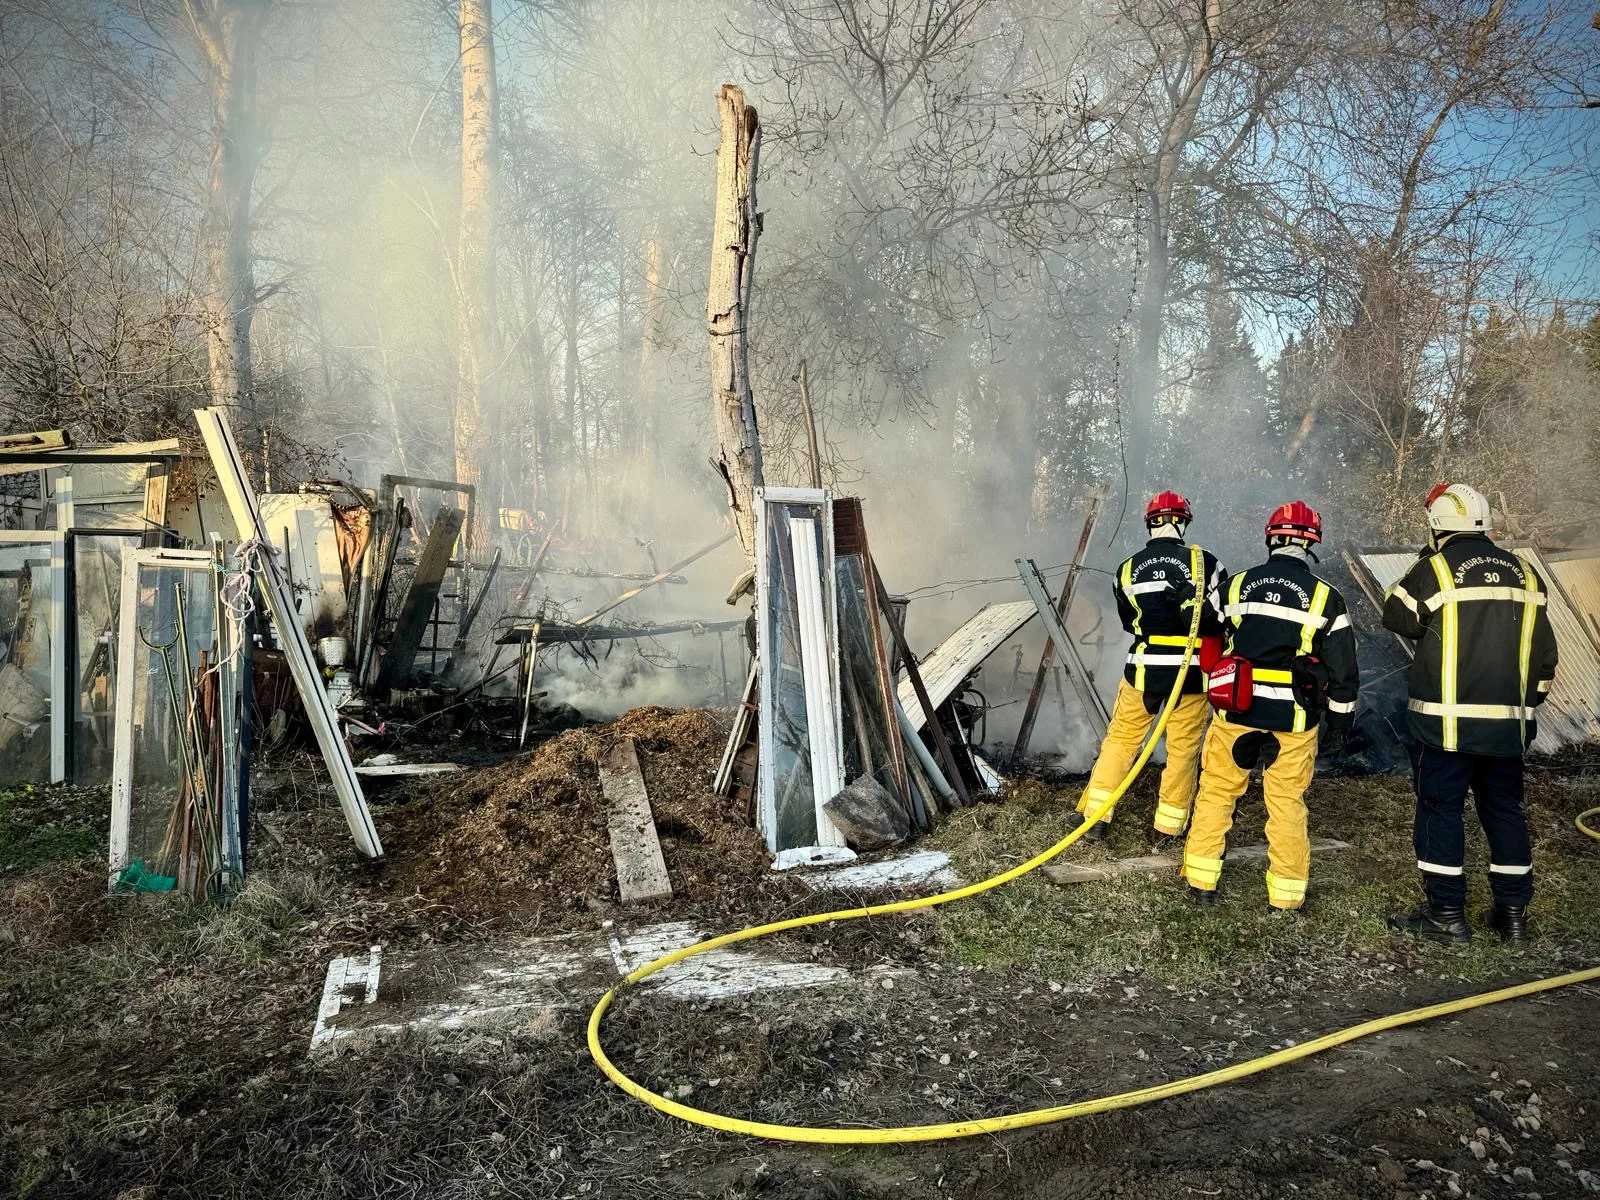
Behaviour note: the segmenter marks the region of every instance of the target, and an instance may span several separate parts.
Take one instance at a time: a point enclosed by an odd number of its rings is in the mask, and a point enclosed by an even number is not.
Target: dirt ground
[[[598,1075],[583,1046],[588,1000],[464,1030],[306,1050],[328,960],[375,944],[420,955],[622,919],[615,902],[592,762],[613,735],[635,736],[679,897],[630,920],[693,916],[714,928],[841,904],[766,872],[752,834],[705,791],[721,736],[707,715],[642,709],[621,728],[573,730],[529,755],[455,779],[396,789],[376,806],[388,861],[362,865],[313,775],[302,775],[260,835],[260,870],[226,909],[103,896],[104,872],[81,848],[95,841],[104,803],[92,797],[0,797],[0,822],[22,827],[37,806],[68,857],[51,859],[36,846],[0,864],[0,1173],[8,1195],[121,1197],[343,1196],[1070,1197],[1563,1197],[1600,1193],[1600,986],[1572,988],[1397,1031],[1217,1089],[1056,1126],[955,1142],[839,1148],[752,1141],[682,1125],[636,1104]],[[1595,765],[1573,760],[1537,771],[1529,792],[1538,861],[1537,939],[1517,950],[1481,938],[1463,950],[1413,944],[1385,932],[1382,916],[1413,897],[1405,779],[1322,779],[1312,787],[1313,834],[1353,844],[1314,862],[1311,902],[1295,919],[1268,914],[1257,867],[1229,869],[1215,910],[1189,907],[1172,879],[1135,877],[1061,888],[1034,877],[938,912],[824,926],[776,940],[784,957],[895,971],[831,989],[689,1003],[627,992],[604,1027],[611,1056],[645,1084],[718,1111],[782,1122],[872,1126],[958,1119],[1107,1094],[1235,1063],[1377,1015],[1600,961],[1600,849],[1570,828],[1572,814],[1598,801]],[[1058,837],[1078,784],[1020,781],[1006,800],[951,816],[931,839],[970,880],[1015,862]],[[1068,851],[1084,859],[1138,855],[1153,794],[1147,782],[1125,804],[1108,847]],[[1242,803],[1235,844],[1260,840],[1260,801]]]

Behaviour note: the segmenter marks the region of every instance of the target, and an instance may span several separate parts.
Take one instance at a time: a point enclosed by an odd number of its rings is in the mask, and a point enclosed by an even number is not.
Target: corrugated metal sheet
[[[1033,602],[1025,600],[986,606],[942,642],[920,665],[919,669],[930,700],[935,708],[941,706],[973,670],[1037,614]],[[909,678],[902,680],[897,688],[899,701],[914,728],[921,730],[925,719]]]
[[[1567,597],[1592,632],[1592,639],[1600,643],[1600,553],[1590,550],[1544,554],[1545,559],[1553,570]]]
[[[1532,748],[1547,754],[1569,744],[1600,741],[1600,657],[1586,623],[1588,619],[1575,608],[1560,567],[1549,562],[1529,543],[1501,542],[1502,546],[1527,557],[1543,580],[1553,584],[1548,610],[1561,657],[1549,697],[1538,714],[1539,735]],[[1397,582],[1417,559],[1417,550],[1378,549],[1358,552],[1360,562],[1384,591]],[[1593,595],[1600,601],[1600,560],[1594,560]],[[1590,605],[1578,602],[1585,610],[1596,611]]]

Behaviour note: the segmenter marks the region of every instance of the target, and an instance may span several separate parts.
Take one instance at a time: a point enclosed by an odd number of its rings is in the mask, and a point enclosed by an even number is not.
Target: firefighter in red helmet
[[[1200,635],[1214,638],[1221,632],[1220,594],[1228,576],[1215,557],[1198,546],[1186,546],[1183,538],[1194,514],[1187,500],[1176,492],[1163,491],[1150,500],[1144,517],[1150,540],[1118,567],[1113,592],[1124,629],[1133,636],[1107,733],[1077,810],[1087,816],[1103,806],[1127,772],[1174,685],[1190,629],[1193,604],[1202,604]],[[1203,673],[1197,659],[1189,669],[1182,695],[1166,726],[1167,759],[1153,821],[1152,844],[1159,844],[1183,832],[1194,797],[1201,740],[1208,714]],[[1112,812],[1107,811],[1085,836],[1103,841]]]
[[[1227,635],[1226,655],[1213,674],[1213,698],[1221,691],[1219,679],[1236,680],[1207,735],[1200,783],[1182,869],[1197,902],[1214,903],[1235,806],[1257,764],[1263,765],[1269,866],[1265,879],[1270,907],[1283,911],[1301,907],[1309,879],[1310,851],[1304,796],[1313,775],[1318,748],[1318,725],[1325,715],[1331,749],[1341,744],[1353,718],[1358,685],[1355,639],[1342,595],[1311,570],[1312,547],[1323,538],[1319,514],[1302,500],[1276,508],[1265,526],[1268,560],[1231,578],[1222,611]]]

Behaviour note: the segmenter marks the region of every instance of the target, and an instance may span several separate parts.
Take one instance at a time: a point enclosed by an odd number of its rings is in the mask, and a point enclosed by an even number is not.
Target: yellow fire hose
[[[1279,1051],[1216,1070],[1157,1085],[1096,1098],[998,1116],[951,1122],[884,1128],[816,1127],[767,1123],[713,1113],[657,1094],[628,1076],[606,1055],[600,1040],[600,1025],[621,988],[634,986],[662,969],[713,950],[790,930],[839,921],[856,920],[930,908],[975,896],[1002,886],[1044,865],[1078,840],[1115,805],[1145,766],[1179,699],[1196,644],[1204,596],[1196,594],[1186,648],[1174,685],[1140,754],[1110,797],[1064,838],[1028,861],[990,878],[933,896],[791,918],[738,930],[668,953],[634,970],[602,996],[588,1017],[587,1042],[592,1058],[608,1078],[626,1093],[663,1113],[684,1121],[725,1132],[792,1142],[839,1144],[890,1144],[962,1138],[1046,1124],[1136,1106],[1242,1079],[1379,1032],[1566,986],[1600,980],[1599,966],[1378,1018]],[[1191,579],[1203,580],[1200,547],[1194,546]]]
[[[1580,813],[1575,819],[1574,823],[1581,832],[1592,839],[1600,842],[1600,830],[1596,830],[1585,823],[1589,818],[1600,816],[1600,807],[1595,807]]]

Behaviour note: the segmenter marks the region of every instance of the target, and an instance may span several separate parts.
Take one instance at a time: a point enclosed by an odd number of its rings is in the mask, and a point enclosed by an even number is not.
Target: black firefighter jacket
[[[1234,576],[1228,588],[1223,613],[1230,631],[1229,652],[1250,661],[1253,674],[1252,700],[1248,711],[1223,715],[1227,723],[1264,730],[1298,732],[1315,729],[1321,714],[1306,710],[1295,689],[1296,659],[1319,659],[1326,674],[1326,701],[1331,720],[1348,721],[1354,713],[1359,681],[1354,632],[1341,593],[1314,573],[1309,563],[1295,554],[1273,552],[1266,562]]]
[[[1426,551],[1385,596],[1384,625],[1418,644],[1409,675],[1408,720],[1413,735],[1425,745],[1444,750],[1495,756],[1520,756],[1536,736],[1535,707],[1544,701],[1557,667],[1558,649],[1547,611],[1548,591],[1528,561],[1494,544],[1485,534],[1467,533],[1451,536],[1439,551]]]
[[[1113,591],[1123,627],[1134,639],[1126,660],[1125,681],[1148,697],[1147,702],[1164,700],[1170,692],[1183,657],[1192,617],[1186,601],[1196,597],[1203,605],[1198,636],[1217,636],[1222,631],[1219,594],[1228,576],[1212,553],[1201,549],[1202,580],[1191,579],[1193,549],[1179,539],[1154,537],[1119,566]],[[1193,656],[1183,692],[1191,694],[1205,692],[1205,679]]]

